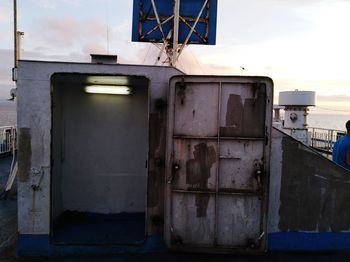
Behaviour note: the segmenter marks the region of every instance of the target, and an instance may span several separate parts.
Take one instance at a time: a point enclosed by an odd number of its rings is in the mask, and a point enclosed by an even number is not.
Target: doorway
[[[149,106],[148,79],[144,77],[132,76],[90,75],[78,74],[56,74],[51,78],[52,90],[52,157],[51,190],[52,194],[51,215],[51,239],[53,243],[68,244],[136,244],[142,242],[145,237],[145,218],[147,187],[148,131],[148,115]],[[100,90],[108,88],[119,91],[113,94]],[[86,87],[98,88],[93,90]]]

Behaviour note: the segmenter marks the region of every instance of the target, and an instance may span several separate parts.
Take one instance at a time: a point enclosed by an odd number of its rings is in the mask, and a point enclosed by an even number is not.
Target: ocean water
[[[17,116],[16,111],[0,111],[0,127],[3,126],[12,126],[16,125],[16,118]]]
[[[16,108],[13,102],[11,103],[0,103],[0,127],[5,126],[12,126],[16,125],[16,121],[17,117]]]
[[[349,119],[350,121],[350,115],[340,114],[316,114],[310,113],[307,117],[307,122],[309,127],[314,127],[330,129],[341,130],[346,131],[345,124]]]

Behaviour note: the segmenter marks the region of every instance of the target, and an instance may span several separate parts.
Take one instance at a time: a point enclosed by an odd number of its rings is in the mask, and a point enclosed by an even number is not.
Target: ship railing
[[[347,133],[343,130],[330,129],[314,127],[309,127],[308,129],[310,140],[310,146],[323,153],[328,154],[332,154],[333,147],[336,141],[342,136],[346,134]]]
[[[0,127],[0,155],[9,154],[15,151],[16,149],[17,131],[15,126],[4,126]]]

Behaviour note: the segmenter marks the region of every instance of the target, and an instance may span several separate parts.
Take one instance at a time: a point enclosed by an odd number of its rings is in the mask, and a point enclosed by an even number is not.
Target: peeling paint
[[[157,99],[155,105],[155,113],[150,113],[149,118],[149,149],[148,170],[147,203],[148,213],[147,211],[148,221],[147,229],[150,234],[163,231],[164,219],[158,219],[163,217],[164,209],[164,185],[165,163],[165,142],[164,144],[166,133],[166,102],[162,99]]]
[[[253,137],[264,137],[265,110],[265,89],[261,88],[255,92],[255,98],[246,98],[243,102],[241,96],[234,94],[230,94],[227,104],[226,122],[224,127],[220,127],[220,135],[223,136],[234,137],[232,136]]]
[[[165,114],[161,112],[157,113],[150,114],[149,124],[150,128],[149,149],[149,161],[148,184],[148,208],[157,207],[160,202],[162,203],[163,189],[164,169],[164,158],[165,150],[164,143],[161,142],[165,140],[165,127],[166,123],[165,118]]]
[[[160,176],[159,172],[154,171],[150,171],[148,174],[148,198],[148,208],[156,207],[158,205],[160,196],[160,187],[159,182],[160,184],[159,177]]]
[[[186,183],[191,185],[191,189],[204,190],[208,190],[208,180],[210,177],[210,169],[216,161],[216,152],[213,146],[208,147],[206,143],[200,143],[195,145],[193,154],[195,158],[187,160],[186,165]],[[196,198],[195,202],[197,209],[197,217],[206,217],[206,214],[208,203],[210,196],[206,194],[196,194]]]
[[[32,153],[31,148],[31,129],[29,128],[20,128],[19,130],[18,145],[18,174],[20,182],[29,182],[31,163],[31,157]]]

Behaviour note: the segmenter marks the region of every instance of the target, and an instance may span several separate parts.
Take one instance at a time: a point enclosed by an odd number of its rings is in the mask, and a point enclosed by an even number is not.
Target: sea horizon
[[[349,114],[344,114],[344,112],[329,112],[323,113],[310,111],[307,118],[308,127],[321,128],[339,130],[345,131],[345,124],[350,118]],[[16,102],[11,101],[8,101],[0,103],[0,127],[7,126],[13,126],[17,125],[17,121]]]

